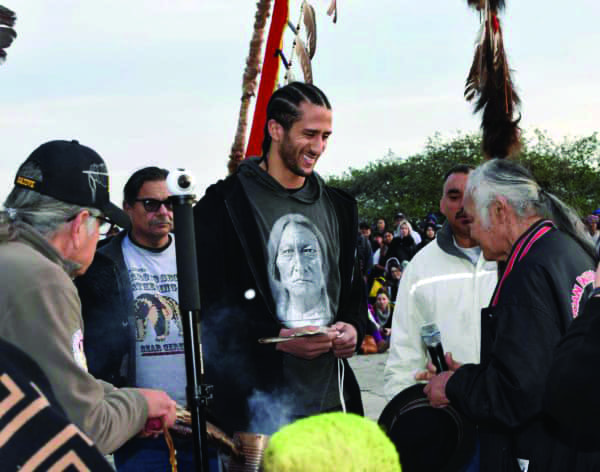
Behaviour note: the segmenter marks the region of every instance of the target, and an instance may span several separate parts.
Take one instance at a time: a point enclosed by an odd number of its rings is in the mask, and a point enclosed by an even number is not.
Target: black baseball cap
[[[127,214],[111,202],[109,198],[109,177],[106,165],[100,155],[90,148],[81,144],[75,140],[70,141],[56,140],[41,145],[30,155],[17,172],[14,182],[15,186],[25,188],[54,198],[60,201],[86,207],[96,208],[102,212],[104,216],[122,228],[127,228],[130,224],[130,220]],[[37,180],[21,175],[21,169],[25,164],[34,162],[42,172],[42,180]]]

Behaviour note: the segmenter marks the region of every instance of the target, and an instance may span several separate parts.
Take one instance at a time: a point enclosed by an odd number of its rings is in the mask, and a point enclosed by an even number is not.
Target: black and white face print
[[[276,305],[278,318],[288,327],[296,327],[312,325],[324,326],[330,323],[332,319],[327,290],[328,259],[326,253],[327,247],[320,231],[308,218],[299,214],[288,214],[278,219],[273,226],[268,243],[269,264],[269,280]]]

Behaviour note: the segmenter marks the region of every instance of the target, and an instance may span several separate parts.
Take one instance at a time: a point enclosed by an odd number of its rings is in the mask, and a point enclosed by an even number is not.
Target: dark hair
[[[272,140],[268,130],[268,123],[272,118],[287,131],[291,128],[293,124],[301,118],[301,113],[299,107],[301,103],[305,102],[325,107],[331,111],[331,106],[325,94],[317,87],[313,85],[300,82],[293,82],[280,88],[273,93],[267,105],[265,125],[264,126],[264,136],[262,146],[263,159],[267,156]]]
[[[450,175],[458,173],[465,174],[469,174],[473,169],[474,171],[475,167],[471,165],[467,164],[457,164],[450,168],[444,175],[443,180],[444,185]]]
[[[373,238],[373,239],[377,237],[379,237],[383,238],[383,233],[378,231],[375,231],[372,236]]]
[[[363,221],[359,223],[359,229],[371,229],[369,225],[365,222]]]
[[[135,200],[138,196],[140,190],[144,183],[150,181],[163,181],[167,178],[169,171],[155,166],[142,168],[131,175],[124,187],[124,202],[131,206],[135,203]]]
[[[390,295],[388,293],[385,288],[380,288],[377,292],[376,297],[382,294],[386,296],[388,299],[388,300],[390,299]]]

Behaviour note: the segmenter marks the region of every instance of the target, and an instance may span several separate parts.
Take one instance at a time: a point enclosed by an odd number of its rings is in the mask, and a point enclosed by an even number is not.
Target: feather
[[[14,25],[16,20],[16,16],[14,12],[5,7],[1,5],[0,6],[0,25],[5,25],[11,27],[15,26]]]
[[[296,37],[295,46],[295,53],[297,54],[303,73],[304,78],[304,82],[311,84],[313,79],[312,76],[312,68],[310,58],[304,43],[300,37]]]
[[[16,33],[13,29],[0,26],[0,49],[8,48],[16,37]]]
[[[467,0],[468,6],[472,7],[479,11],[485,10],[487,4],[488,9],[492,11],[497,13],[505,8],[505,0]]]
[[[328,6],[327,15],[330,16],[333,14],[333,23],[336,23],[337,21],[337,2],[336,0],[332,0],[329,7]]]
[[[315,56],[317,37],[317,32],[316,17],[314,8],[309,2],[305,0],[304,4],[303,13],[303,20],[306,31],[306,43],[308,50],[308,55],[311,60]]]
[[[482,147],[485,158],[501,158],[513,156],[520,148],[520,129],[518,125],[521,117],[513,118],[518,112],[520,100],[514,88],[503,42],[502,32],[495,13],[488,10],[488,18],[484,21],[483,40],[477,44],[474,59],[467,80],[465,88],[465,97],[469,102],[477,98],[474,109],[475,113],[482,112],[482,118],[481,127],[483,132]]]
[[[478,10],[482,10],[485,6],[485,0],[467,0],[468,5]]]
[[[9,47],[17,36],[16,31],[11,27],[15,25],[16,17],[14,12],[0,5],[0,64],[3,63],[7,55],[5,49]]]

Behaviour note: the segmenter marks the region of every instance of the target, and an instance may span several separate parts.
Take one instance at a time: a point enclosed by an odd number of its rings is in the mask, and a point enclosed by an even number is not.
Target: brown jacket
[[[37,362],[49,380],[57,399],[70,419],[92,439],[103,454],[109,453],[121,446],[124,442],[142,430],[147,418],[147,404],[145,398],[134,389],[117,389],[110,384],[96,379],[87,372],[83,347],[83,325],[80,300],[69,274],[74,268],[72,263],[63,259],[44,237],[24,222],[0,226],[0,337],[22,349]]]

